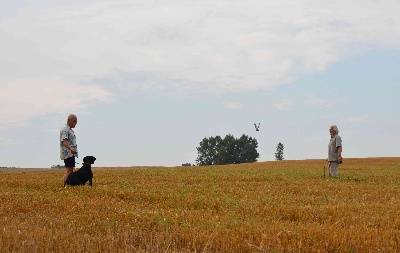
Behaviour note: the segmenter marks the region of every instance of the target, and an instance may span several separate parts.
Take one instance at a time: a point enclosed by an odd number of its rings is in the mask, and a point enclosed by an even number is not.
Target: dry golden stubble
[[[400,204],[399,200],[400,186],[400,158],[376,158],[372,159],[348,159],[339,167],[340,179],[323,179],[323,166],[327,166],[323,160],[286,161],[219,166],[182,168],[94,168],[94,186],[62,188],[60,184],[63,171],[55,170],[2,173],[0,179],[0,200],[2,204],[0,210],[0,248],[12,252],[41,252],[45,251],[64,252],[72,248],[77,252],[99,251],[134,252],[287,252],[295,251],[330,252],[399,251],[400,239]]]

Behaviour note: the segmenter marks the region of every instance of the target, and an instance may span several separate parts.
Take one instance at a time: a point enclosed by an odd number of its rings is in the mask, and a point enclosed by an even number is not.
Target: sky
[[[86,155],[96,155],[96,166],[179,166],[184,163],[196,164],[197,148],[203,138],[231,134],[238,139],[243,133],[258,140],[259,162],[274,161],[277,143],[284,144],[284,160],[323,159],[327,157],[330,125],[337,125],[343,142],[343,158],[385,157],[400,157],[400,2],[396,0],[272,0],[268,1],[206,0],[189,1],[124,0],[104,1],[76,0],[12,1],[0,0],[0,167],[44,168],[63,163],[59,156],[59,131],[66,123],[69,113],[77,114],[78,123],[75,129],[79,153],[78,163]],[[255,131],[254,123],[260,124],[260,131]]]

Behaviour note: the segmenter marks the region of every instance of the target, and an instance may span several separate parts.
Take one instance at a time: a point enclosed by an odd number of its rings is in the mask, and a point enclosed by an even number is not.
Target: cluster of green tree
[[[229,134],[223,139],[219,136],[205,138],[200,142],[199,147],[196,148],[198,152],[198,156],[196,160],[197,165],[211,165],[234,164],[256,162],[259,155],[257,151],[258,143],[256,139],[247,136],[243,134],[240,138],[236,139],[234,136]]]
[[[181,165],[183,166],[192,166],[191,163],[185,163],[183,164]],[[194,165],[193,164],[193,166],[194,166]]]
[[[277,160],[284,160],[283,155],[284,146],[283,145],[281,142],[279,142],[276,149],[278,151],[275,154],[276,161]]]
[[[65,168],[65,165],[61,165],[57,164],[58,165],[52,165],[51,168],[54,169],[61,168]]]

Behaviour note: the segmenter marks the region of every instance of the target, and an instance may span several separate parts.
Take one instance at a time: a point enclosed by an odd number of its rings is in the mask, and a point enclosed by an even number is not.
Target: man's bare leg
[[[73,167],[66,167],[65,170],[64,178],[63,183],[64,184],[69,175],[73,172]]]

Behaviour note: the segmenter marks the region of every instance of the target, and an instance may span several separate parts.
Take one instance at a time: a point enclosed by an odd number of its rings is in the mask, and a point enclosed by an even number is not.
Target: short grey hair
[[[339,133],[339,130],[337,126],[335,125],[331,125],[331,128],[336,132],[334,133]]]

